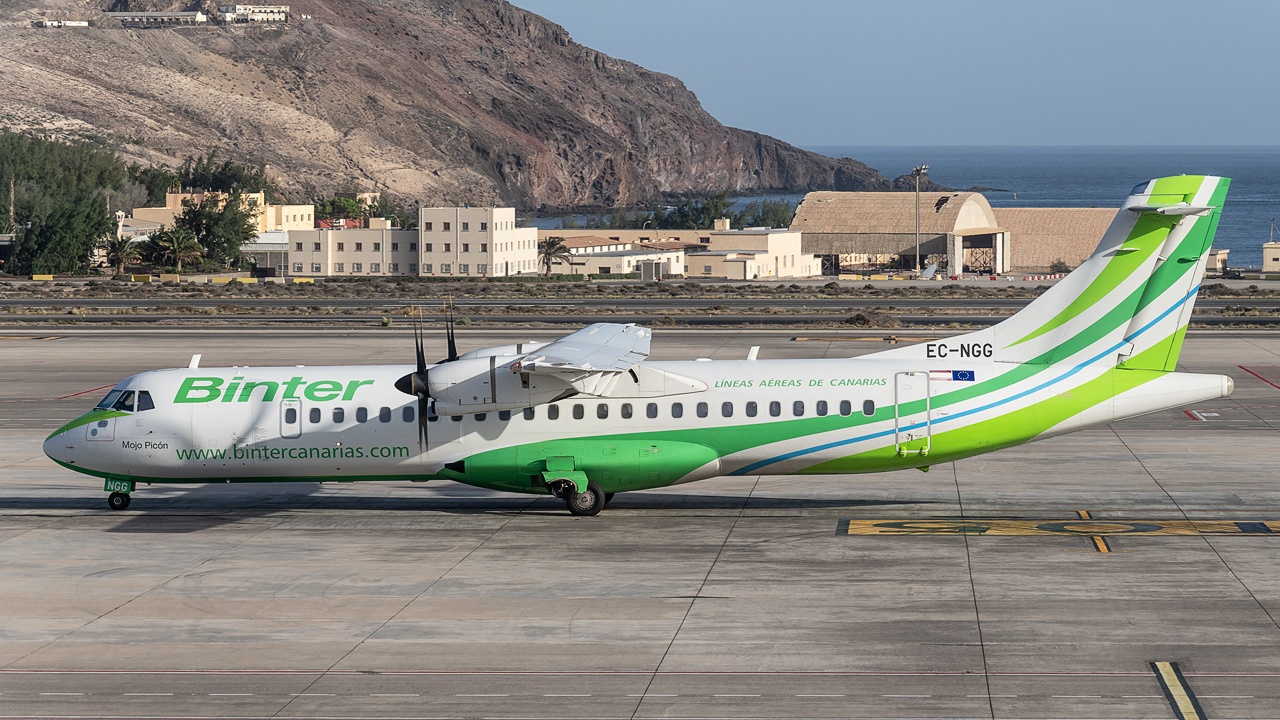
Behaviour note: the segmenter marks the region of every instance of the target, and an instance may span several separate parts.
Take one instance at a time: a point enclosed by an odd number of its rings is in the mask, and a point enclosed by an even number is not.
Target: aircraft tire
[[[108,497],[108,506],[113,510],[123,510],[127,508],[131,501],[130,495],[125,493],[113,492]]]
[[[576,516],[595,516],[603,509],[606,502],[605,494],[594,481],[589,481],[586,492],[580,493],[569,491],[565,493],[565,502],[570,513]]]

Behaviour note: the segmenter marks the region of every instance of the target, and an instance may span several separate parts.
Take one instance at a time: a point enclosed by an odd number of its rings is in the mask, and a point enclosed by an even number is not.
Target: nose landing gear
[[[108,497],[108,506],[113,510],[124,510],[129,506],[131,499],[129,494],[118,492],[112,492]]]
[[[119,480],[109,479],[105,481],[104,490],[110,492],[107,502],[109,507],[113,510],[124,510],[129,506],[131,499],[130,494],[134,489],[134,482],[126,480]]]

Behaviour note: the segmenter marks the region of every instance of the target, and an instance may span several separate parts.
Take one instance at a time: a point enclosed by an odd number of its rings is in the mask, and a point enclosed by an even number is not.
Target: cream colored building
[[[673,230],[665,229],[657,230],[652,228],[639,230],[631,229],[592,228],[588,229],[538,229],[538,238],[540,242],[550,237],[559,237],[566,241],[573,239],[587,237],[602,239],[613,243],[634,246],[646,243],[665,243],[673,246],[696,245],[709,245],[711,230]]]
[[[641,248],[595,252],[572,253],[568,263],[559,260],[552,264],[551,270],[552,274],[587,274],[594,275],[640,273],[645,265],[649,265],[652,272],[656,272],[662,276],[685,275],[686,253],[682,250],[660,250]]]
[[[270,205],[265,203],[265,192],[243,194],[244,201],[254,215],[255,226],[258,233],[283,232],[314,229],[314,205]],[[185,208],[184,201],[198,204],[210,199],[220,204],[225,203],[226,194],[219,192],[199,192],[195,193],[167,193],[165,206],[161,208],[135,208],[132,215],[134,219],[158,223],[166,227],[172,227],[177,216],[181,215]]]
[[[495,277],[537,273],[537,229],[516,227],[514,208],[437,208],[421,208],[418,230],[391,228],[388,220],[372,217],[369,229],[302,230],[289,232],[289,273],[293,275],[326,276],[370,276]]]
[[[1263,252],[1263,256],[1262,271],[1267,273],[1280,272],[1280,242],[1268,242],[1262,244]]]
[[[514,208],[484,208],[432,207],[419,209],[419,227],[421,251],[420,274],[426,276],[463,277],[503,277],[538,273],[538,233],[536,228],[517,228]]]
[[[288,274],[296,276],[416,276],[420,274],[419,231],[394,228],[323,230],[297,230],[288,232],[289,258]]]
[[[821,275],[821,263],[817,255],[802,251],[802,233],[793,230],[764,228],[748,228],[737,230],[717,230],[710,233],[708,250],[685,254],[686,277],[721,277],[733,280],[803,278]]]

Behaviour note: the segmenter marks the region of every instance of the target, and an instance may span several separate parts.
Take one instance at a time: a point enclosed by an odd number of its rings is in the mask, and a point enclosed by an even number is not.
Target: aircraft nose
[[[67,446],[73,445],[66,431],[61,431],[49,436],[43,443],[43,451],[48,458],[60,463],[67,463],[71,462],[70,456],[72,448]]]

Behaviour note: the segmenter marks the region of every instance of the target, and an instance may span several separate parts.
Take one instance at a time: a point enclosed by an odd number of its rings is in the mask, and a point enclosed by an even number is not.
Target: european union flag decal
[[[974,381],[975,379],[974,372],[970,370],[958,370],[951,372],[951,379],[955,381]]]

